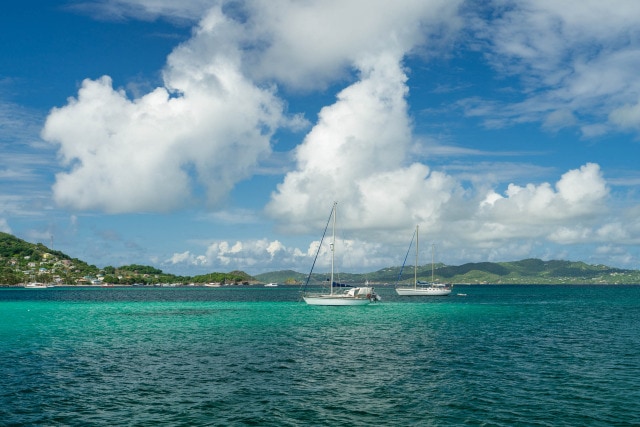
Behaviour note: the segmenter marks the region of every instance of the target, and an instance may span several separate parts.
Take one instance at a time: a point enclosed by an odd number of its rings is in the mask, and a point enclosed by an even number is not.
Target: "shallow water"
[[[0,289],[0,425],[249,425],[272,426],[464,425],[511,426],[640,425],[640,355],[640,287],[598,286],[458,286],[450,297],[397,297],[392,288],[380,287],[383,303],[361,307],[312,307],[299,300],[299,288],[61,288],[38,290]]]

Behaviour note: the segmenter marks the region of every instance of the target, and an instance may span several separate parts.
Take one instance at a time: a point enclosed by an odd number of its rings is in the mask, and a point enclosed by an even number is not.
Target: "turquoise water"
[[[193,425],[324,426],[450,426],[461,425],[508,426],[640,426],[640,287],[604,286],[458,286],[450,297],[396,297],[392,288],[378,288],[384,302],[366,307],[311,307],[298,300],[298,288],[198,288],[0,289],[0,425],[65,425],[189,426]]]

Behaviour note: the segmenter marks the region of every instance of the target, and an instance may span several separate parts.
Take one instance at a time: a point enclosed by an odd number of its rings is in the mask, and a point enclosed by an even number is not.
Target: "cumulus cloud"
[[[383,0],[353,1],[332,0],[310,1],[275,0],[268,2],[247,2],[245,6],[249,12],[249,21],[247,26],[254,34],[253,39],[261,39],[266,48],[258,52],[251,50],[252,57],[246,61],[256,79],[275,79],[293,88],[320,88],[344,76],[359,58],[391,49],[405,53],[427,42],[434,44],[436,39],[448,40],[462,24],[462,19],[456,14],[463,1],[457,0],[406,0],[400,5]],[[376,11],[364,14],[365,10]]]
[[[571,218],[590,216],[600,213],[606,208],[605,204],[608,191],[607,187],[598,165],[590,163],[577,169],[566,172],[556,184],[555,189],[548,183],[543,183],[539,185],[529,184],[524,187],[513,184],[509,185],[504,197],[492,193],[481,203],[484,207],[491,206],[491,215],[509,222],[514,221],[520,223],[544,221],[544,222],[561,221]]]
[[[169,263],[174,265],[177,264],[185,264],[191,266],[206,265],[207,261],[206,257],[202,255],[194,255],[189,251],[185,251],[185,252],[173,254],[168,261]]]
[[[466,242],[472,246],[493,247],[515,239],[545,239],[558,242],[574,241],[591,232],[592,219],[604,211],[608,188],[597,164],[588,164],[564,174],[555,185],[530,183],[523,186],[511,184],[503,195],[486,190],[487,182],[475,181],[476,187],[465,188],[460,180],[440,171],[434,171],[426,165],[409,161],[414,139],[406,101],[408,92],[406,71],[402,67],[402,60],[407,52],[407,45],[401,43],[394,46],[383,45],[352,61],[358,72],[358,80],[340,92],[334,104],[323,108],[315,125],[295,152],[296,169],[287,174],[267,207],[267,212],[291,231],[309,231],[309,226],[319,228],[325,211],[334,200],[344,201],[339,208],[342,227],[364,240],[394,241],[392,234],[410,224],[421,223],[430,231],[431,237],[450,242],[454,240]],[[495,49],[503,57],[518,57],[505,72],[525,69],[545,84],[560,84],[562,76],[551,77],[548,72],[564,62],[564,50],[559,54],[552,48],[565,49],[556,42],[550,47],[544,43],[531,47],[521,24],[531,18],[529,9],[513,4],[498,22],[501,31],[493,40]],[[574,118],[573,109],[551,110],[546,117],[538,114],[537,118],[550,128],[557,128]],[[546,17],[535,31],[549,30],[548,21],[554,19]],[[580,232],[571,227],[577,220],[586,223]],[[536,62],[537,56],[552,57],[542,64]],[[567,12],[561,8],[548,13],[552,15]],[[507,46],[508,39],[507,34],[516,34]],[[577,43],[583,40],[571,32]],[[490,108],[477,115],[483,115],[494,110]],[[384,228],[391,234],[377,233]],[[539,106],[531,106],[538,112],[542,111]],[[520,110],[517,117],[527,116]]]
[[[251,269],[258,265],[262,268],[273,268],[280,269],[280,265],[288,265],[292,268],[299,268],[302,260],[308,256],[298,249],[287,247],[278,240],[258,239],[251,240],[231,242],[223,240],[211,243],[206,249],[205,253],[198,255],[188,251],[173,254],[166,262],[173,265],[205,266],[209,268],[227,269],[231,267],[235,269]]]
[[[407,152],[411,143],[411,122],[407,114],[406,93],[406,76],[402,69],[399,58],[391,53],[385,52],[376,57],[370,57],[359,63],[361,79],[338,94],[337,101],[320,112],[318,122],[296,151],[297,169],[286,176],[266,209],[272,216],[285,219],[289,226],[303,227],[315,218],[314,226],[321,222],[321,213],[335,201],[348,201],[341,210],[341,224],[351,230],[404,227],[408,222],[435,220],[440,212],[439,207],[448,200],[456,189],[456,184],[450,177],[430,170],[427,166],[416,163],[405,166]]]
[[[199,255],[189,251],[173,254],[165,263],[174,267],[203,267],[207,269],[219,270],[238,269],[248,271],[269,271],[287,269],[304,272],[311,267],[320,244],[320,240],[311,240],[307,247],[301,248],[286,245],[277,240],[261,239],[248,239],[250,240],[230,242],[222,240],[211,243],[206,249],[205,253]],[[361,240],[338,238],[336,243],[335,264],[342,271],[358,271],[365,272],[382,264],[400,263],[400,253],[396,254],[390,257],[386,245],[379,243],[374,243]],[[316,262],[314,272],[328,272],[331,265],[329,239],[325,239]]]
[[[192,202],[192,196],[203,186],[209,202],[215,207],[238,182],[252,175],[260,161],[269,156],[271,135],[282,126],[300,126],[300,117],[285,118],[283,101],[277,96],[275,82],[292,87],[309,86],[320,87],[341,77],[355,64],[365,74],[372,72],[371,58],[386,50],[400,52],[387,68],[393,73],[401,56],[426,37],[425,23],[438,21],[438,31],[449,22],[455,28],[457,2],[435,0],[428,2],[413,0],[400,8],[383,1],[375,2],[380,13],[362,14],[363,2],[323,2],[297,2],[282,0],[274,2],[242,2],[232,7],[217,1],[195,27],[192,38],[172,51],[163,72],[164,86],[132,100],[122,89],[115,89],[108,75],[96,80],[84,80],[76,98],[70,98],[67,105],[51,110],[42,133],[43,139],[58,144],[65,171],[57,174],[53,197],[62,206],[84,210],[98,210],[113,213],[148,211],[168,211]],[[150,15],[179,14],[201,9],[201,2],[191,2],[176,12],[168,2],[156,2],[115,0],[104,4],[131,16],[141,10]],[[389,93],[391,103],[398,95]],[[377,65],[374,72],[385,73]]]
[[[440,172],[430,172],[424,165],[414,164],[377,175],[353,177],[354,183],[336,184],[330,190],[359,196],[338,204],[338,236],[336,263],[342,271],[370,271],[381,266],[400,265],[416,223],[420,224],[423,241],[437,242],[448,259],[438,259],[445,262],[454,259],[499,261],[531,256],[549,243],[563,246],[599,243],[633,244],[640,230],[639,223],[629,210],[629,223],[624,226],[618,221],[605,222],[609,214],[609,189],[598,164],[589,163],[561,175],[555,183],[510,184],[502,194],[492,191],[481,193],[480,188],[462,189],[456,178]],[[264,271],[287,268],[302,271],[310,267],[321,242],[313,238],[307,246],[296,247],[265,238],[257,240],[234,241],[217,241],[209,245],[205,254],[199,256],[203,266],[221,269],[230,268]],[[270,208],[293,230],[306,227],[306,231],[319,238],[325,226],[331,207],[309,201],[307,206],[297,203],[286,203],[286,197],[303,197],[304,191],[284,181]],[[318,271],[327,271],[330,265],[329,238],[325,240],[316,264]],[[172,263],[196,265],[196,255],[187,253],[173,255]],[[313,180],[313,175],[297,170],[291,174],[297,177],[296,183]],[[544,251],[537,256],[567,257],[565,253],[556,248],[555,252]],[[358,179],[371,185],[361,194],[362,185]],[[339,169],[331,169],[331,173],[342,175]]]
[[[594,233],[595,220],[607,213],[608,187],[598,165],[591,163],[565,173],[553,187],[550,183],[520,185],[510,184],[503,196],[493,191],[489,193],[479,205],[475,215],[461,228],[469,239],[488,244],[501,242],[508,240],[527,238],[547,239],[554,242],[566,244],[582,241]]]
[[[603,225],[610,191],[598,164],[588,163],[565,173],[555,182],[514,182],[512,170],[501,170],[483,176],[476,172],[456,176],[418,161],[439,149],[426,147],[414,134],[408,102],[410,70],[405,67],[408,57],[454,38],[462,27],[461,0],[405,0],[401,7],[388,1],[292,0],[226,2],[114,0],[102,3],[101,13],[146,19],[168,16],[197,20],[191,38],[171,52],[162,73],[163,85],[148,93],[134,97],[117,87],[108,76],[83,81],[77,95],[49,113],[41,136],[56,145],[65,171],[58,173],[53,189],[57,204],[74,209],[111,212],[167,211],[204,200],[219,208],[236,184],[258,172],[260,164],[271,154],[272,135],[284,127],[301,129],[307,119],[288,115],[282,93],[321,90],[332,85],[343,84],[333,103],[321,109],[313,126],[292,154],[295,162],[272,195],[265,212],[284,230],[293,233],[321,231],[333,201],[339,201],[340,226],[350,234],[343,244],[356,266],[391,264],[389,245],[404,243],[417,222],[430,233],[428,238],[482,252],[488,258],[529,253],[540,239],[565,245],[619,238],[632,241],[616,218]],[[640,33],[637,28],[640,6],[634,1],[620,1],[615,8],[590,0],[579,8],[553,0],[523,1],[497,0],[489,4],[496,14],[476,14],[470,31],[489,43],[488,62],[506,75],[521,76],[521,101],[511,104],[477,98],[463,100],[458,104],[493,127],[535,121],[553,132],[567,126],[579,126],[585,136],[599,135],[613,128],[638,129],[640,85],[635,77],[640,58],[632,43]],[[319,242],[311,242],[307,248],[294,248],[271,238],[231,242],[215,241],[202,255],[187,251],[170,256],[167,263],[238,268],[296,266],[311,259]],[[254,217],[234,212],[228,223],[250,223]],[[504,192],[494,188],[507,174],[511,183]],[[457,153],[479,153],[460,148]],[[583,118],[597,118],[587,125]]]
[[[58,174],[53,188],[56,201],[61,205],[84,210],[94,209],[114,213],[144,211],[166,211],[188,203],[194,187],[203,186],[211,203],[218,203],[238,181],[246,178],[259,160],[270,153],[270,136],[283,121],[282,104],[269,88],[259,88],[240,73],[236,46],[222,42],[216,35],[237,32],[236,25],[215,8],[204,20],[191,40],[173,51],[165,71],[165,86],[137,99],[129,99],[124,91],[114,89],[110,78],[105,76],[97,80],[85,80],[76,98],[72,98],[66,106],[54,109],[47,119],[42,135],[47,140],[59,144],[59,154],[69,170]]]

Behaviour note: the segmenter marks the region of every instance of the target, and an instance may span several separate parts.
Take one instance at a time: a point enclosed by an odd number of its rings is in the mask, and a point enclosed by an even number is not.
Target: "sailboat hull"
[[[364,298],[356,298],[348,296],[340,295],[319,295],[315,296],[304,296],[303,298],[305,302],[309,305],[330,306],[351,306],[366,305],[372,302],[370,299]]]
[[[408,287],[410,288],[396,288],[397,294],[403,296],[446,296],[450,294],[452,290],[449,288],[433,288],[429,287],[421,288]]]

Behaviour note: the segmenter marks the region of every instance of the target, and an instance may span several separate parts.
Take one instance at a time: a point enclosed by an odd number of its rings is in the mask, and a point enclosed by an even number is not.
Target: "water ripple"
[[[636,384],[640,374],[640,288],[469,287],[468,297],[412,302],[391,297],[378,306],[351,308],[309,307],[299,303],[291,290],[278,291],[272,300],[257,302],[256,294],[247,289],[245,301],[235,292],[231,301],[219,301],[208,293],[154,294],[145,301],[126,293],[110,300],[99,292],[67,299],[59,292],[53,300],[3,300],[0,290],[0,425],[10,425],[245,426],[371,426],[428,426],[459,425],[500,426],[620,426],[640,424],[640,392]],[[207,296],[200,301],[194,295]]]

